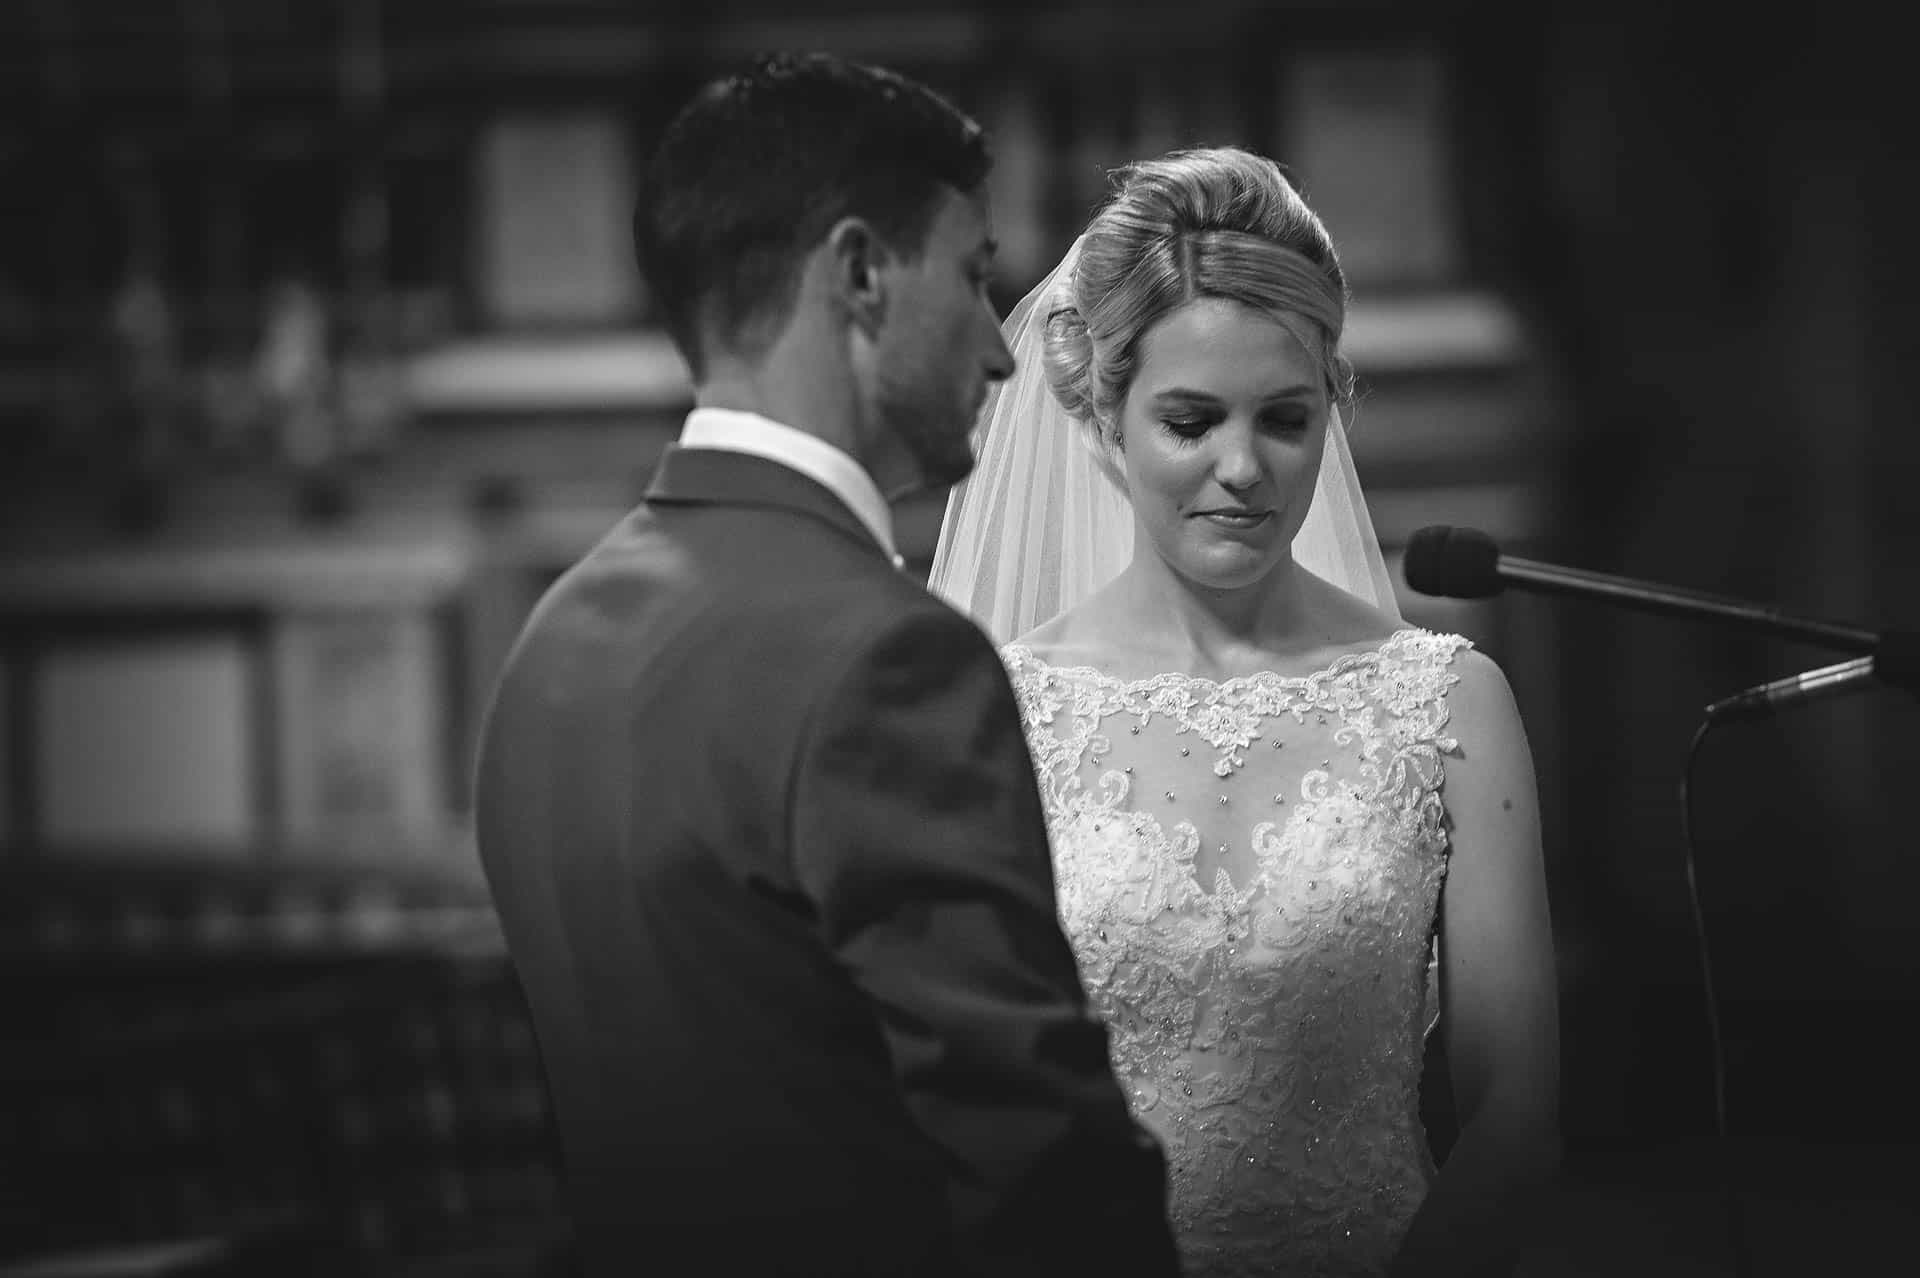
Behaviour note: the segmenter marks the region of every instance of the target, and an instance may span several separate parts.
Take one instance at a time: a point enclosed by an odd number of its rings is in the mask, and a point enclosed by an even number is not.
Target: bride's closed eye
[[[1311,414],[1306,408],[1289,408],[1271,413],[1262,419],[1262,427],[1279,433],[1298,433],[1307,429],[1311,421]]]
[[[1218,421],[1218,417],[1164,416],[1159,419],[1162,428],[1181,446],[1197,443]],[[1259,423],[1263,431],[1283,435],[1295,435],[1305,431],[1310,424],[1311,414],[1303,408],[1289,408],[1264,415]]]
[[[1181,446],[1197,443],[1214,424],[1214,419],[1190,417],[1162,417],[1160,423],[1164,430]]]

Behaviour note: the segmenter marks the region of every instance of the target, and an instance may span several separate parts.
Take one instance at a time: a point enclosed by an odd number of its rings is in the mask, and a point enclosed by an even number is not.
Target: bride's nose
[[[1262,467],[1250,432],[1235,430],[1220,432],[1214,468],[1216,480],[1231,490],[1245,490],[1257,484],[1262,476]]]

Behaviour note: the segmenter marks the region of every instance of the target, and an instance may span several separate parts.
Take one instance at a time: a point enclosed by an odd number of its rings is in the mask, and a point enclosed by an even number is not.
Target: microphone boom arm
[[[1710,616],[1790,638],[1857,653],[1873,653],[1880,644],[1880,636],[1874,631],[1852,626],[1793,617],[1774,609],[1708,593],[1670,587],[1656,588],[1584,570],[1558,567],[1503,555],[1498,560],[1500,576],[1541,591],[1586,597],[1600,596],[1618,604],[1652,613],[1690,617]]]

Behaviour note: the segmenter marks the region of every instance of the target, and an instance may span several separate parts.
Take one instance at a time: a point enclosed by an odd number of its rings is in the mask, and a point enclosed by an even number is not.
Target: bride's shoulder
[[[1304,603],[1310,629],[1324,635],[1339,636],[1339,642],[1362,649],[1382,645],[1408,628],[1398,615],[1310,573],[1302,573]]]
[[[1459,685],[1470,685],[1473,693],[1501,677],[1499,669],[1463,636],[1423,627],[1371,602],[1328,585],[1316,595],[1309,594],[1310,630],[1320,637],[1321,646],[1308,655],[1314,659],[1334,661],[1349,657],[1383,660],[1379,668],[1394,671],[1399,678],[1410,668],[1426,672],[1424,677],[1402,685],[1411,693],[1426,688],[1425,696],[1436,696]]]
[[[1012,664],[1060,669],[1087,667],[1099,668],[1102,664],[1100,650],[1039,626],[1002,647],[1003,657]]]
[[[1009,654],[1058,669],[1074,668],[1109,669],[1120,655],[1111,641],[1112,629],[1101,624],[1095,609],[1083,606],[1048,620],[1015,639],[1005,649]]]
[[[1516,713],[1515,699],[1506,675],[1496,660],[1458,635],[1423,632],[1445,659],[1453,683],[1447,694],[1452,715],[1457,719],[1502,718]]]
[[[1405,624],[1383,650],[1394,659],[1392,667],[1398,673],[1393,685],[1408,706],[1444,707],[1445,719],[1458,736],[1477,739],[1513,732],[1520,718],[1514,692],[1501,665],[1464,635]]]

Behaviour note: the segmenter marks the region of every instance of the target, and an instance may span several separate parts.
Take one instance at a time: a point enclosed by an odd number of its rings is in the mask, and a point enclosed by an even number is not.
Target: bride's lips
[[[1221,527],[1236,530],[1249,530],[1259,527],[1272,517],[1272,511],[1268,509],[1221,508],[1195,512],[1195,517],[1204,519]]]

